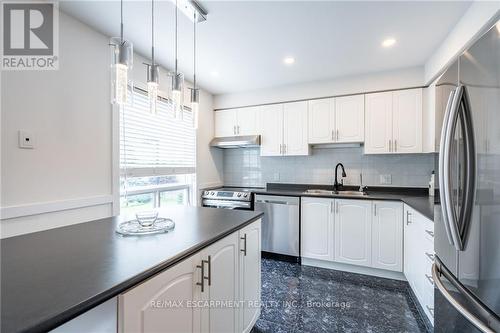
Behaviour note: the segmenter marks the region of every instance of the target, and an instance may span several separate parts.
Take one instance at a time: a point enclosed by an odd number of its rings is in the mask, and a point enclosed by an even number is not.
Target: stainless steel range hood
[[[243,148],[260,147],[261,141],[261,135],[252,135],[250,136],[243,136],[221,137],[217,137],[213,139],[210,143],[210,147],[225,148]]]

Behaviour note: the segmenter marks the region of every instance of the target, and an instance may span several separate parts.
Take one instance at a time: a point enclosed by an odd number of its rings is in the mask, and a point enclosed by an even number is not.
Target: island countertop
[[[170,267],[200,250],[249,224],[262,216],[261,212],[190,207],[175,207],[160,211],[160,216],[172,218],[176,224],[175,229],[169,233],[145,236],[121,236],[115,232],[116,225],[125,218],[121,217],[109,218],[33,233],[1,240],[1,332],[32,332],[47,331],[56,327],[134,286],[144,280]]]

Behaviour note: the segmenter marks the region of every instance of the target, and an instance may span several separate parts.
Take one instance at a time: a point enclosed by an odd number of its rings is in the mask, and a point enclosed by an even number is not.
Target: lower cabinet
[[[404,207],[404,274],[423,309],[430,321],[433,322],[434,308],[434,283],[431,270],[432,264],[434,260],[434,223],[410,207],[406,205]]]
[[[372,235],[372,267],[401,272],[403,268],[402,266],[403,262],[403,223],[402,219],[403,213],[403,204],[399,202],[393,202],[383,201],[377,202],[373,201],[373,208]]]
[[[259,220],[211,245],[176,265],[162,272],[119,296],[119,310],[118,319],[119,332],[218,332],[249,332],[260,314],[260,309],[256,304],[260,302],[260,220]]]
[[[301,256],[307,258],[334,261],[334,240],[333,236],[334,228],[334,214],[333,209],[334,203],[334,199],[318,198],[302,198],[301,213]]]
[[[301,257],[309,259],[315,259],[400,272],[402,272],[403,254],[403,206],[401,202],[346,199],[331,199],[308,197],[303,197],[301,208],[302,215],[301,224]]]
[[[336,199],[335,204],[335,261],[350,264],[365,266],[371,266],[371,239],[372,229],[371,212],[372,202],[367,200]]]

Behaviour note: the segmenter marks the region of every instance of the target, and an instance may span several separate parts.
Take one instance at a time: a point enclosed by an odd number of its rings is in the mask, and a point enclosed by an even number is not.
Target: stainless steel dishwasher
[[[255,210],[265,212],[262,221],[262,243],[261,245],[262,251],[298,257],[300,256],[299,247],[299,206],[300,198],[296,197],[265,195],[255,195]]]

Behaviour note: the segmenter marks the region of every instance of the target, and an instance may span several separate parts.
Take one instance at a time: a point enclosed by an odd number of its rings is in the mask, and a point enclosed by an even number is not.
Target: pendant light
[[[172,98],[174,110],[175,119],[182,120],[183,116],[183,97],[184,75],[178,71],[178,5],[176,0],[175,5],[175,72],[171,74],[172,82],[171,86],[172,90]]]
[[[197,14],[198,13],[194,12],[193,17],[193,87],[191,90],[191,106],[192,114],[193,128],[198,130],[198,124],[199,102],[199,90],[196,84],[196,36]]]
[[[111,103],[113,104],[124,105],[128,99],[128,94],[129,78],[132,77],[131,72],[133,65],[133,44],[129,41],[124,39],[123,28],[123,0],[120,0],[120,37],[113,37],[110,39],[111,53]]]
[[[151,57],[151,64],[145,64],[147,67],[147,88],[150,110],[151,114],[156,114],[156,106],[158,97],[159,75],[159,65],[155,63],[155,54],[154,47],[155,43],[154,34],[154,0],[152,0],[151,3],[152,16],[151,17],[152,26],[151,35],[152,40]]]

